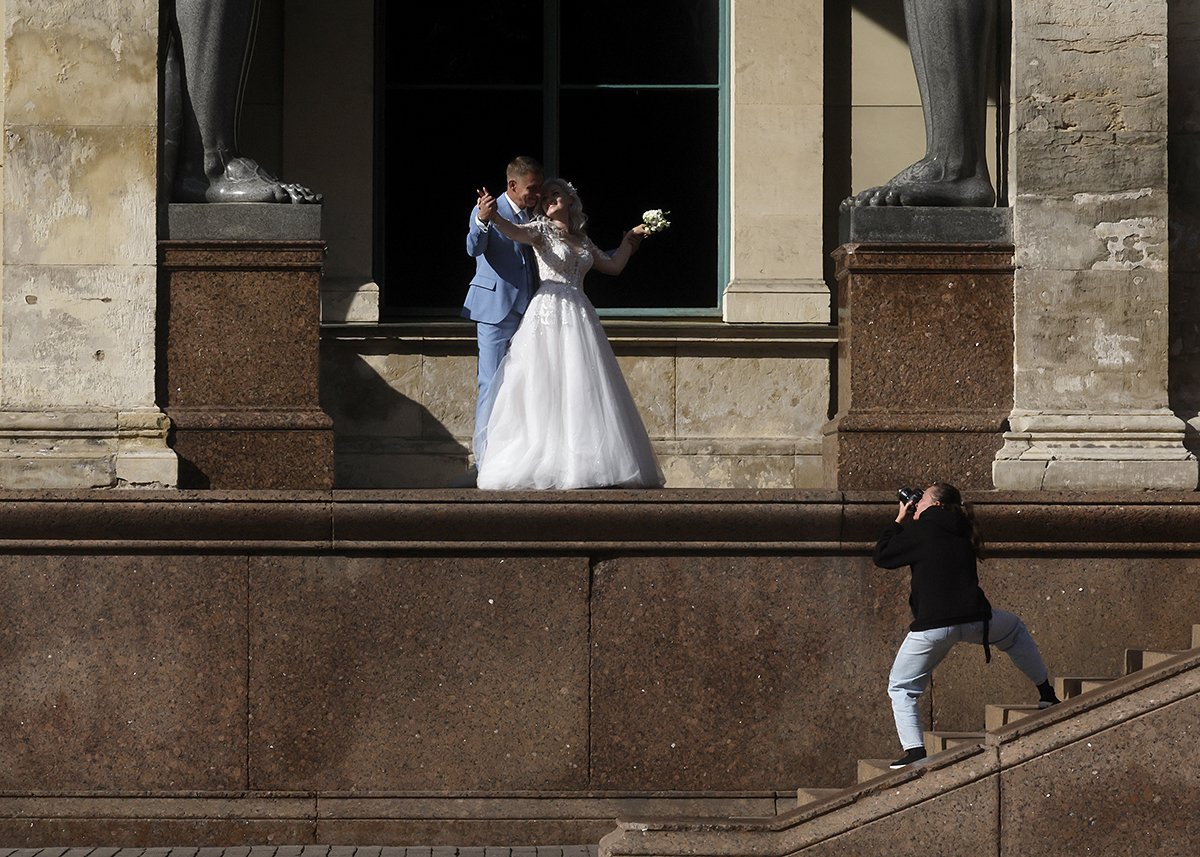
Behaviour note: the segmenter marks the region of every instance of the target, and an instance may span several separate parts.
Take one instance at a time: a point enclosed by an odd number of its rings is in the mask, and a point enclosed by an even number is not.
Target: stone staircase
[[[856,783],[844,788],[799,788],[796,809],[771,819],[695,820],[628,820],[601,841],[600,857],[702,857],[708,855],[779,857],[800,853],[818,855],[885,853],[895,855],[975,854],[1143,853],[1135,846],[1141,842],[1146,853],[1191,854],[1200,833],[1200,625],[1192,625],[1191,649],[1175,651],[1146,649],[1126,650],[1121,676],[1061,676],[1054,681],[1061,704],[1041,711],[1036,705],[989,704],[984,707],[984,732],[925,732],[927,759],[893,772],[885,759],[859,759]],[[1143,740],[1167,741],[1174,749],[1148,749]]]
[[[928,759],[935,760],[938,755],[966,746],[983,746],[986,742],[988,734],[1045,710],[1034,704],[986,704],[984,710],[985,732],[924,731],[924,736]],[[856,785],[845,789],[798,789],[798,806],[831,798],[847,790],[853,791],[862,784],[891,773],[890,759],[859,759]],[[1053,679],[1056,695],[1064,702],[1087,693],[1094,693],[1119,677],[1092,677],[1064,676]],[[1185,654],[1188,650],[1127,650],[1125,650],[1123,675],[1129,675]],[[1192,625],[1192,648],[1200,648],[1200,625]],[[932,765],[933,761],[922,761],[921,765]]]

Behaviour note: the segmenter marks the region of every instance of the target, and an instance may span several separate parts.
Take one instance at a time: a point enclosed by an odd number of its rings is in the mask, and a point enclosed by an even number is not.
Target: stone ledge
[[[870,244],[1011,244],[1013,239],[1013,216],[1011,208],[913,207],[857,207],[839,213],[839,238],[841,243]]]
[[[798,455],[821,455],[822,443],[821,438],[689,437],[664,438],[651,436],[651,441],[658,456],[722,455],[757,456]],[[337,437],[336,448],[338,455],[440,455],[463,456],[469,452],[471,437],[465,435],[442,439],[429,439],[396,435],[345,434]],[[343,490],[362,490],[348,486]]]
[[[770,346],[775,345],[808,346],[825,350],[837,345],[838,327],[831,324],[736,324],[713,320],[658,319],[601,319],[609,340],[614,343],[630,342],[657,345],[697,344]],[[441,319],[404,322],[356,323],[322,323],[320,337],[324,340],[380,340],[409,342],[422,346],[461,346],[474,353],[476,338],[474,323],[466,320]]]
[[[192,847],[94,847],[0,848],[0,857],[596,857],[599,846],[592,844],[564,844],[560,845],[472,846],[377,846],[288,845]]]
[[[632,811],[690,816],[718,814],[739,815],[775,815],[777,801],[793,794],[770,791],[688,792],[591,791],[575,792],[518,792],[497,796],[467,792],[277,792],[252,790],[244,792],[77,795],[0,794],[0,818],[46,818],[137,819],[176,818],[409,819],[427,818],[450,819],[605,818]]]
[[[245,553],[355,551],[492,554],[519,551],[537,554],[586,553],[617,550],[659,554],[708,552],[744,554],[814,553],[869,554],[882,527],[895,515],[892,492],[838,492],[779,490],[596,490],[565,492],[486,492],[464,489],[391,491],[141,491],[137,492],[39,491],[0,493],[0,549],[101,552],[198,550]],[[1200,549],[1200,492],[1130,492],[1101,495],[1059,494],[1048,492],[979,492],[971,495],[993,555],[1020,555],[1192,553]]]
[[[728,323],[759,324],[783,323],[792,324],[814,323],[828,324],[831,314],[831,290],[823,280],[764,280],[742,279],[730,282],[724,292],[723,319]]]

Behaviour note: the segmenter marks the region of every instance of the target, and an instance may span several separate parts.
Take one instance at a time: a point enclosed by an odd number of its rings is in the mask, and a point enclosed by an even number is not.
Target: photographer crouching
[[[926,757],[917,700],[929,685],[932,671],[960,640],[984,646],[985,660],[990,662],[990,645],[1002,650],[1037,687],[1040,696],[1039,707],[1044,708],[1059,702],[1050,683],[1047,669],[1037,646],[1022,621],[1012,613],[992,608],[979,585],[976,560],[983,558],[984,546],[970,507],[964,503],[957,487],[939,482],[921,491],[901,487],[899,512],[894,523],[885,530],[874,549],[874,563],[885,570],[911,566],[910,606],[915,619],[896,656],[889,678],[888,690],[903,755],[889,766],[896,770]]]

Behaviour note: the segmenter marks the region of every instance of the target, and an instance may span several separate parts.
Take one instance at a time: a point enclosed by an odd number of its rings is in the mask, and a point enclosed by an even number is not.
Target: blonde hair
[[[561,178],[552,178],[543,182],[541,194],[544,201],[555,193],[560,193],[567,201],[568,230],[570,234],[581,238],[586,236],[585,227],[588,219],[583,210],[583,205],[578,193],[570,182]]]

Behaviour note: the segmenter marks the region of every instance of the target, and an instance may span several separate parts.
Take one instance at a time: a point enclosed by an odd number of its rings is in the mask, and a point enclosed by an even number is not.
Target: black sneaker
[[[1057,696],[1049,678],[1047,678],[1043,683],[1036,685],[1039,692],[1039,699],[1038,706],[1039,710],[1043,710],[1059,703],[1060,701]]]
[[[894,770],[902,768],[926,758],[926,749],[922,746],[907,749],[902,757],[890,763],[889,768]]]

